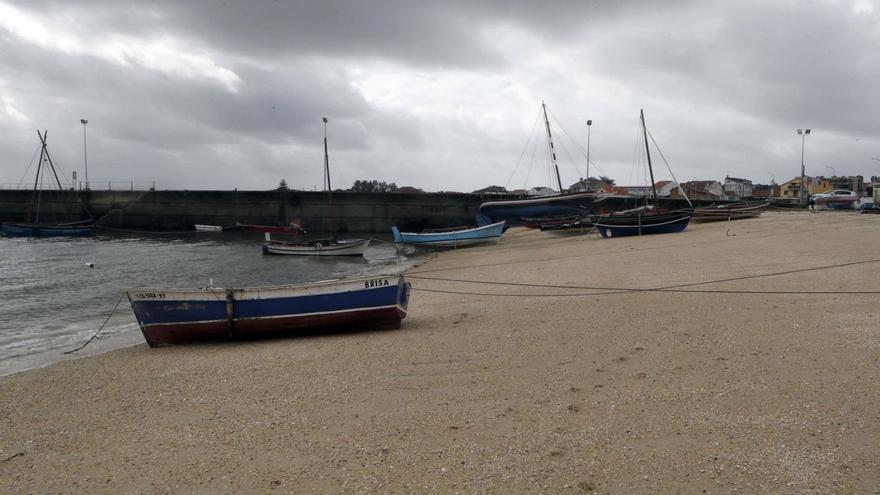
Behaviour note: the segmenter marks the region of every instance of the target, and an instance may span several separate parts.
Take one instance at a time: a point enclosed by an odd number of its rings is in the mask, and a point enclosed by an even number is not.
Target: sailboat
[[[94,219],[77,196],[76,200],[89,218],[84,220],[73,220],[74,216],[68,210],[68,202],[66,197],[73,193],[64,190],[61,184],[53,162],[47,148],[47,131],[41,133],[38,129],[37,133],[41,143],[41,151],[36,173],[31,201],[28,207],[27,220],[23,223],[8,222],[0,223],[0,229],[7,237],[39,237],[82,236],[89,235],[93,227]],[[51,188],[44,190],[41,186],[41,182],[46,179],[46,171],[51,171],[50,183],[53,178],[54,182]],[[43,205],[45,194],[47,202],[54,193],[60,196],[50,208]],[[64,221],[59,221],[58,203],[63,206]],[[59,191],[54,191],[56,184]]]
[[[269,232],[265,232],[265,241],[263,245],[263,253],[277,255],[320,256],[362,256],[366,248],[370,243],[370,239],[338,239],[334,236],[336,232],[335,213],[332,198],[332,189],[330,179],[329,160],[326,131],[326,126],[328,119],[324,116],[324,180],[326,187],[331,220],[331,230],[333,237],[302,242],[289,242],[272,240]]]
[[[604,238],[626,236],[681,232],[687,227],[693,214],[693,209],[684,209],[672,211],[668,211],[657,207],[657,195],[650,155],[647,132],[643,110],[641,110],[640,115],[644,137],[648,168],[650,175],[654,205],[647,205],[643,207],[613,213],[606,215],[601,215],[594,219],[593,223]]]
[[[524,219],[537,219],[559,217],[581,217],[587,215],[596,199],[595,193],[589,192],[566,194],[561,182],[549,120],[545,104],[542,100],[541,106],[547,135],[552,168],[555,172],[559,193],[540,197],[485,202],[480,205],[477,220],[479,225],[485,225],[496,222],[505,221],[507,227],[521,225],[528,222]]]

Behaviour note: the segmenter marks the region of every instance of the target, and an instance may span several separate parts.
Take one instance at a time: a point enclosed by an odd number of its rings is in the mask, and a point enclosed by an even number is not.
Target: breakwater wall
[[[308,230],[318,232],[331,230],[331,216],[335,216],[337,232],[368,232],[387,233],[394,224],[405,230],[420,230],[424,228],[473,225],[480,203],[489,200],[508,199],[514,196],[495,195],[490,198],[479,194],[455,193],[372,193],[334,192],[331,206],[326,193],[295,191],[101,191],[91,190],[45,195],[40,203],[41,219],[71,219],[71,214],[86,219],[82,203],[102,226],[129,229],[158,230],[192,230],[195,224],[231,226],[237,224],[285,225],[295,219]],[[32,192],[21,190],[0,190],[0,221],[25,221],[32,204]],[[605,198],[594,211],[622,209],[635,206],[636,198]],[[674,200],[668,207],[687,207],[687,202]],[[695,201],[695,205],[709,203]]]

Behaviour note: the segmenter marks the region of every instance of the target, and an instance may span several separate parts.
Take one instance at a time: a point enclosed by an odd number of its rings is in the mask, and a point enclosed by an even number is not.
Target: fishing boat
[[[263,253],[269,255],[327,256],[362,256],[372,239],[338,239],[334,238],[320,239],[297,243],[284,241],[272,240],[270,233],[265,233],[265,241],[263,245]]]
[[[692,219],[693,222],[706,222],[743,219],[756,217],[767,210],[769,206],[769,202],[765,201],[754,201],[750,202],[741,202],[695,208]]]
[[[598,216],[593,222],[600,233],[605,238],[614,237],[681,232],[687,228],[693,214],[693,209],[685,209],[670,211],[656,207],[657,195],[648,142],[648,136],[643,109],[640,114],[646,152],[647,164],[649,170],[654,204],[628,210],[615,212]]]
[[[200,341],[222,340],[262,336],[289,336],[329,327],[344,330],[399,328],[401,321],[407,314],[410,285],[401,274],[353,279],[326,281],[310,284],[232,289],[210,287],[197,289],[161,289],[153,288],[131,289],[126,292],[139,325],[148,344],[153,347]]]
[[[41,144],[41,152],[37,167],[32,196],[28,208],[26,222],[6,222],[0,223],[0,230],[7,237],[48,237],[71,236],[85,236],[90,234],[94,225],[94,221],[90,213],[77,196],[74,201],[70,201],[70,196],[75,194],[71,191],[66,191],[61,184],[53,162],[47,148],[47,130],[42,133],[37,131]],[[76,202],[89,218],[84,220],[80,219],[72,220],[79,215],[73,214],[68,208],[71,202]],[[45,181],[52,185],[47,190],[41,187]],[[51,208],[44,205],[51,200],[53,203]],[[47,172],[51,172],[51,177],[47,177]],[[59,211],[59,203],[64,211]]]
[[[473,228],[467,227],[455,227],[443,229],[433,229],[425,230],[419,233],[401,232],[396,226],[392,227],[393,242],[398,246],[404,244],[422,247],[450,247],[454,248],[484,244],[494,244],[498,242],[504,230],[505,221]]]
[[[327,193],[327,200],[330,212],[331,226],[330,231],[335,235],[328,239],[321,239],[299,242],[289,242],[270,239],[270,232],[266,232],[263,247],[263,254],[309,256],[362,256],[370,242],[370,239],[339,239],[335,238],[336,229],[335,214],[332,197],[332,188],[330,179],[329,158],[326,132],[328,120],[325,116],[323,120],[324,126],[324,182]]]
[[[580,217],[588,214],[596,200],[596,195],[591,192],[583,192],[567,194],[562,186],[552,136],[551,129],[544,102],[541,104],[548,141],[551,167],[555,173],[559,193],[536,197],[483,202],[480,206],[477,221],[479,225],[485,225],[496,222],[505,221],[507,227],[517,226],[527,223],[526,218],[540,218],[558,216],[576,216]]]
[[[581,218],[576,218],[563,220],[542,222],[539,226],[540,231],[547,235],[555,237],[585,235],[595,231],[595,226],[591,217],[583,217]]]
[[[201,232],[221,232],[223,229],[223,227],[218,225],[213,225],[195,224],[194,227],[195,230]]]

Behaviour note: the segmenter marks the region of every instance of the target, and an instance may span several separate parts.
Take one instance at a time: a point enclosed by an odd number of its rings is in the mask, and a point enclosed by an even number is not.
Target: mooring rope
[[[120,296],[115,305],[113,309],[107,317],[104,322],[94,335],[90,338],[83,344],[79,347],[70,351],[63,352],[65,355],[74,353],[84,348],[96,338],[101,332],[109,320],[113,315],[116,311],[124,296],[126,295],[124,291]]]

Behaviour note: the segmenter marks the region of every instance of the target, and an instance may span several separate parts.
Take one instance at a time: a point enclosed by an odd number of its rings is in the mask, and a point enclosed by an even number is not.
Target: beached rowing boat
[[[289,242],[272,240],[269,233],[266,233],[263,248],[263,254],[280,255],[317,256],[362,256],[372,239],[318,239],[305,242]]]
[[[473,228],[465,227],[457,227],[445,229],[438,229],[426,230],[420,233],[400,232],[396,226],[392,227],[393,241],[396,245],[406,244],[423,247],[460,247],[483,244],[494,244],[498,242],[504,230],[505,221]]]
[[[769,202],[765,201],[758,201],[754,202],[742,202],[695,208],[692,219],[693,222],[705,222],[742,219],[756,217],[768,209]]]
[[[238,338],[268,335],[292,335],[320,328],[331,327],[346,330],[386,328],[399,328],[401,320],[407,315],[410,285],[402,275],[392,275],[285,286],[229,289],[211,287],[198,289],[158,289],[154,288],[132,289],[126,292],[137,320],[148,344],[153,347],[189,342]]]

